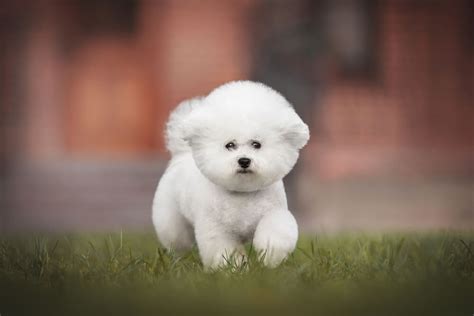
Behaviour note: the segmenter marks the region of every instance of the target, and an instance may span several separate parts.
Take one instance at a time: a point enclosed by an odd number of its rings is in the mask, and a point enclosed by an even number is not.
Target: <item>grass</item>
[[[160,248],[153,233],[107,234],[0,238],[0,316],[21,315],[102,315],[108,313],[118,315],[164,315],[193,314],[260,315],[265,314],[286,315],[472,315],[474,311],[474,232],[441,232],[426,234],[347,234],[332,236],[302,237],[292,257],[277,269],[265,269],[251,248],[247,267],[228,266],[217,272],[207,273],[203,270],[196,249],[181,257]]]

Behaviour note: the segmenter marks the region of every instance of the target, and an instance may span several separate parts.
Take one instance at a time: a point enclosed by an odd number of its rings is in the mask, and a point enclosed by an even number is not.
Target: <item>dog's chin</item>
[[[237,174],[242,175],[246,175],[253,174],[253,171],[248,169],[238,169],[236,172]]]
[[[212,174],[204,174],[208,179],[215,184],[229,191],[236,192],[253,192],[261,190],[275,182],[277,179],[273,181],[269,181],[262,173],[252,168],[239,168],[233,170],[229,173],[228,173],[223,177],[216,173]]]

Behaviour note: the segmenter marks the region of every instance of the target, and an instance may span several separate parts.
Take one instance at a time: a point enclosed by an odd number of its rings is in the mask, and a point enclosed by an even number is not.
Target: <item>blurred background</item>
[[[151,203],[156,185],[169,157],[164,148],[162,131],[170,110],[183,99],[206,94],[215,87],[230,80],[249,79],[264,82],[283,93],[310,127],[312,137],[297,166],[286,180],[290,206],[304,232],[458,229],[474,229],[473,189],[474,45],[474,2],[467,0],[384,0],[287,1],[277,0],[189,0],[99,0],[2,0],[0,9],[0,232],[53,231],[141,230],[151,228]]]

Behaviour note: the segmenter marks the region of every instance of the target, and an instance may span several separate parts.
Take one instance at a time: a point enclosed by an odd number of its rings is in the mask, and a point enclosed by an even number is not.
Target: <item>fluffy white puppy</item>
[[[294,250],[298,236],[297,222],[289,211],[282,179],[295,165],[301,148],[306,144],[309,138],[309,130],[286,99],[276,91],[260,83],[248,81],[237,81],[222,85],[206,96],[182,102],[172,113],[167,124],[166,135],[167,147],[173,156],[159,183],[153,202],[153,221],[159,240],[165,247],[179,251],[190,249],[196,240],[203,264],[207,268],[216,268],[226,263],[231,255],[244,255],[243,243],[251,239],[255,249],[264,255],[264,263],[271,267],[278,265]]]

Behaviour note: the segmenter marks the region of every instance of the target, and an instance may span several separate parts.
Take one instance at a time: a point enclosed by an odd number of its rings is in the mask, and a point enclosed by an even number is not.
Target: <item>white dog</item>
[[[301,148],[306,144],[309,138],[309,130],[286,99],[276,91],[262,84],[249,81],[238,81],[225,84],[217,88],[207,96],[184,101],[171,113],[166,130],[167,147],[173,156],[159,183],[153,202],[153,222],[160,241],[167,248],[181,251],[190,249],[196,240],[203,264],[207,268],[216,268],[225,265],[231,255],[245,256],[243,242],[253,239],[254,248],[264,255],[264,263],[271,267],[277,266],[294,250],[298,236],[297,222],[289,211],[282,179],[295,165]]]

